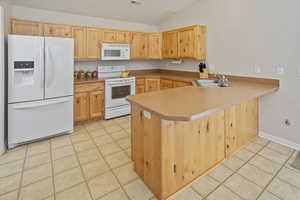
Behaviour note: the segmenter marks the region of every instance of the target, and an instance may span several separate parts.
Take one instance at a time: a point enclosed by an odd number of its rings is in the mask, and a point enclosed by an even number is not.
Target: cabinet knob
[[[228,148],[230,148],[230,145],[225,146]]]
[[[77,104],[81,103],[80,102],[79,98],[78,100],[77,98]]]

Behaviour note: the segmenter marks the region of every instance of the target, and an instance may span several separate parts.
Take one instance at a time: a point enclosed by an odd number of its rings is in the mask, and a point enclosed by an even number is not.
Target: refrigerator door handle
[[[47,46],[45,50],[46,55],[45,62],[45,67],[47,70],[46,76],[50,77],[49,78],[46,84],[46,87],[50,87],[54,80],[54,73],[55,67],[51,66],[53,65],[53,57],[51,53],[51,51]]]
[[[13,108],[19,110],[23,109],[21,110],[25,109],[29,109],[41,107],[52,105],[65,103],[70,101],[70,99],[64,99],[62,100],[58,100],[51,102],[39,102],[35,104],[28,105],[24,105],[16,106]]]

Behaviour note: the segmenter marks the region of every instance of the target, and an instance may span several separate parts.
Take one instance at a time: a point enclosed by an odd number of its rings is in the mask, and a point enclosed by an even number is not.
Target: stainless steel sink
[[[218,82],[214,80],[195,80],[196,84],[200,87],[215,88],[225,87],[229,87],[229,85],[228,84],[224,85],[223,85]]]

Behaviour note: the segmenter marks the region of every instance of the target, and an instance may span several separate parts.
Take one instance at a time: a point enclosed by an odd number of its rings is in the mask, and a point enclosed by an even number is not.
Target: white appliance
[[[5,126],[4,120],[5,110],[4,112],[4,108],[5,102],[4,104],[5,98],[5,89],[4,84],[5,86],[5,82],[4,73],[5,75],[4,68],[4,24],[4,11],[2,7],[0,5],[0,47],[1,45],[0,52],[0,156],[5,150],[5,133],[4,135],[5,130],[4,126]]]
[[[101,60],[130,60],[130,45],[126,44],[114,44],[102,43]]]
[[[73,39],[69,38],[41,37],[16,35],[8,35],[8,144],[10,148],[26,143],[60,134],[73,131],[73,79],[74,63],[73,59],[74,51],[74,43]]]
[[[130,95],[135,95],[135,77],[120,78],[121,72],[126,70],[126,66],[98,66],[98,77],[101,79],[105,79],[105,114],[104,118],[109,119],[130,114],[131,112],[131,107],[130,103],[125,98]]]

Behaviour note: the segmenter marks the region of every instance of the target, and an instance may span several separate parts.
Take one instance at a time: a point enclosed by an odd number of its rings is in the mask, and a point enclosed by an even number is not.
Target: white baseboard
[[[295,143],[285,139],[278,137],[272,135],[264,132],[262,131],[260,131],[259,134],[260,137],[270,140],[274,142],[288,147],[294,149],[298,151],[300,151],[300,144]]]

